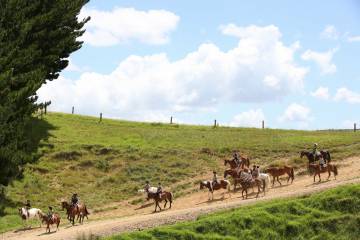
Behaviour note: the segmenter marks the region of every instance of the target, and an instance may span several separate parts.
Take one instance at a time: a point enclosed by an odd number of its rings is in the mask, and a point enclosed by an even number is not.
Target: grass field
[[[201,217],[196,221],[177,224],[172,226],[156,228],[151,230],[126,234],[107,238],[107,240],[128,240],[132,239],[143,240],[169,239],[184,240],[217,240],[224,239],[228,240],[243,239],[326,239],[346,240],[354,239],[359,239],[360,233],[360,185],[348,185],[307,197],[293,199],[279,200],[255,205],[221,213]]]
[[[45,210],[51,204],[58,212],[60,199],[69,199],[73,192],[78,192],[82,200],[86,202],[90,209],[100,211],[108,209],[106,204],[132,198],[133,203],[138,204],[141,198],[136,196],[137,189],[144,185],[145,180],[150,180],[153,185],[161,181],[165,188],[173,190],[176,196],[186,194],[194,184],[193,177],[208,173],[213,169],[224,169],[222,158],[231,156],[232,150],[237,150],[251,157],[251,161],[263,165],[286,163],[301,167],[307,160],[299,158],[299,151],[311,148],[314,142],[331,151],[333,160],[340,160],[346,157],[360,154],[360,133],[340,131],[302,131],[221,127],[215,128],[204,126],[173,125],[157,123],[140,123],[105,119],[99,124],[97,118],[55,113],[50,113],[42,120],[35,120],[29,131],[35,147],[39,146],[36,153],[40,160],[25,166],[24,177],[5,189],[6,199],[0,199],[0,232],[16,228],[22,224],[17,212],[17,207],[21,206],[26,199],[30,199],[34,206]]]

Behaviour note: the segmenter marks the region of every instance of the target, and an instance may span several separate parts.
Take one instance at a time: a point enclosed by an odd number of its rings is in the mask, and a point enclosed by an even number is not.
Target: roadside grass
[[[53,206],[57,212],[63,213],[60,208],[60,200],[68,200],[73,192],[77,192],[90,209],[107,209],[109,204],[131,199],[133,204],[141,203],[137,190],[148,180],[154,185],[161,182],[165,189],[175,191],[175,197],[192,192],[198,176],[209,174],[214,168],[220,172],[225,168],[222,161],[224,157],[230,158],[233,150],[237,150],[251,157],[251,161],[263,166],[274,164],[289,164],[299,167],[306,163],[306,159],[299,159],[299,151],[311,148],[314,142],[319,143],[320,147],[330,150],[335,161],[360,154],[360,133],[337,131],[303,131],[268,129],[198,126],[156,123],[143,123],[105,119],[99,124],[98,118],[58,113],[50,113],[41,120],[34,120],[29,132],[34,140],[34,148],[39,147],[34,155],[39,156],[38,160],[25,166],[23,178],[15,181],[5,188],[5,200],[0,202],[0,232],[4,232],[21,226],[21,220],[16,211],[29,198],[33,206],[46,210],[49,205]]]
[[[291,199],[276,200],[214,214],[202,216],[195,221],[180,223],[171,226],[163,227],[105,238],[107,240],[128,240],[133,239],[142,240],[171,239],[184,240],[193,239],[193,240],[202,239],[286,239],[359,239],[360,233],[360,184],[354,184],[340,187],[310,196]]]

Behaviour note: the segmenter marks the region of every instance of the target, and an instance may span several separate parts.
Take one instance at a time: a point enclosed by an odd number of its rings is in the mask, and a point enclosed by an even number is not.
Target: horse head
[[[225,159],[224,160],[224,166],[226,166],[229,162],[229,160]]]
[[[304,155],[307,155],[307,152],[306,151],[302,151],[300,152],[300,156],[302,159]]]
[[[66,209],[67,210],[68,210],[69,204],[68,205],[67,201],[63,201],[61,202],[62,210]]]
[[[226,178],[228,174],[228,170],[225,170],[224,173],[224,180]]]
[[[205,185],[203,181],[200,181],[200,190],[204,188],[204,184]]]

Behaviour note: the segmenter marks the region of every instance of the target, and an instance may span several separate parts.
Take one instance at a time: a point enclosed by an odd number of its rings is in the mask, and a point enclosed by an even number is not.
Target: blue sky
[[[108,1],[92,0],[83,10],[80,17],[89,15],[93,18],[86,26],[87,32],[82,39],[85,43],[82,48],[70,57],[71,63],[58,80],[44,85],[38,92],[41,101],[52,100],[51,111],[70,112],[73,105],[79,114],[96,115],[101,111],[106,117],[143,121],[167,121],[172,114],[178,122],[196,124],[211,124],[215,118],[223,125],[259,127],[264,118],[268,127],[277,128],[313,129],[352,127],[353,122],[360,124],[360,71],[359,66],[360,54],[360,2],[356,1],[159,1]]]

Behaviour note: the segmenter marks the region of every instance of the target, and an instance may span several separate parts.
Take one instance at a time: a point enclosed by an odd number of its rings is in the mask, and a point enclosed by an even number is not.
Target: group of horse
[[[291,184],[295,178],[294,169],[292,166],[272,167],[267,168],[261,173],[259,172],[256,178],[252,178],[252,170],[250,170],[250,161],[248,157],[242,156],[240,155],[241,164],[239,166],[235,159],[232,160],[224,159],[224,166],[230,165],[230,168],[224,171],[224,179],[219,180],[213,184],[212,181],[200,181],[200,189],[207,188],[212,196],[208,198],[213,200],[213,192],[217,190],[224,189],[228,190],[228,194],[230,195],[230,181],[226,179],[228,176],[232,176],[234,187],[234,193],[237,189],[237,185],[240,184],[242,191],[242,196],[245,200],[248,196],[248,189],[256,187],[257,189],[256,199],[261,191],[265,192],[269,189],[270,179],[270,175],[272,178],[272,186],[274,186],[276,180],[281,186],[282,184],[278,178],[283,175],[287,175],[287,184],[291,179]],[[321,181],[320,173],[328,173],[328,180],[330,177],[332,171],[334,174],[335,180],[338,173],[337,166],[331,163],[330,151],[320,151],[319,155],[314,154],[313,152],[305,151],[301,151],[300,156],[302,159],[305,155],[308,159],[308,167],[310,174],[314,174],[314,182],[317,175],[319,177],[319,181]],[[325,164],[321,165],[316,162],[323,158]]]
[[[38,218],[40,222],[40,228],[44,222],[47,226],[45,231],[50,233],[50,226],[55,225],[56,225],[56,229],[57,231],[61,220],[61,216],[57,213],[53,213],[50,219],[47,214],[44,214],[41,210],[37,208],[33,208],[27,209],[24,207],[18,209],[19,213],[19,214],[23,220],[23,221],[27,222],[29,220]],[[84,218],[88,218],[89,213],[85,204],[84,203],[80,203],[75,206],[71,204],[66,201],[62,201],[61,204],[62,210],[66,210],[67,218],[72,224],[73,225],[75,224],[75,220],[76,216],[78,218],[76,220],[80,222],[78,223],[83,223]]]

